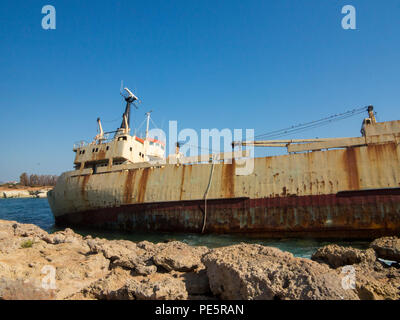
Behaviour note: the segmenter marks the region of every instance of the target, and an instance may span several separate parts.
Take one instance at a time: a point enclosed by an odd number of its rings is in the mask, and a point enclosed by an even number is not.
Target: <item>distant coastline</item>
[[[0,199],[5,198],[47,198],[47,192],[53,188],[52,186],[43,186],[35,187],[15,185],[3,185],[1,186],[0,187]]]

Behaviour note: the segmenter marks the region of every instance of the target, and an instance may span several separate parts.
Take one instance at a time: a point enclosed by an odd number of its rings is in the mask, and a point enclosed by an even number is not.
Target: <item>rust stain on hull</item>
[[[141,203],[144,202],[146,191],[148,181],[149,173],[151,169],[149,168],[144,168],[142,171],[142,173],[139,181],[138,192],[138,197],[137,202]]]
[[[358,171],[356,149],[354,148],[348,148],[344,154],[344,167],[347,173],[348,179],[349,189],[354,190],[359,189],[360,187],[360,179]]]
[[[135,179],[136,174],[136,170],[129,170],[125,181],[124,190],[124,202],[127,203],[131,203],[132,201],[132,197]]]
[[[86,186],[90,178],[90,175],[87,175],[83,176],[83,179],[81,189],[81,194],[84,199],[86,199]]]
[[[223,192],[225,198],[231,198],[235,197],[235,181],[234,179],[235,175],[235,171],[236,165],[234,159],[233,159],[231,164],[223,164],[222,171],[221,184]]]
[[[186,166],[183,166],[182,173],[181,183],[180,194],[179,199],[182,200],[182,195],[184,191],[185,174],[186,170]]]

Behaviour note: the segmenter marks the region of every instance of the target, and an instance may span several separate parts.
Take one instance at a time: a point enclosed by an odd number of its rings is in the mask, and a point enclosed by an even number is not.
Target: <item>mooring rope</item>
[[[211,184],[213,175],[214,167],[214,156],[212,159],[212,163],[210,176],[206,191],[205,190],[204,198],[205,202],[204,209],[204,213],[203,224],[201,233],[204,233],[205,228],[207,219],[207,198],[208,194]]]

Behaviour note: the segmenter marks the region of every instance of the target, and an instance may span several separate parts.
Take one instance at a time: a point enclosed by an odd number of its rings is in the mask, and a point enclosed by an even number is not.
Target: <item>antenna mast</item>
[[[129,89],[125,87],[124,90],[125,90],[127,94],[121,94],[126,102],[126,106],[125,111],[123,115],[122,123],[121,124],[120,129],[122,129],[127,133],[129,132],[130,120],[130,112],[131,104],[138,99]]]
[[[146,139],[148,138],[149,124],[150,116],[152,112],[152,110],[144,114],[147,116],[146,134]]]

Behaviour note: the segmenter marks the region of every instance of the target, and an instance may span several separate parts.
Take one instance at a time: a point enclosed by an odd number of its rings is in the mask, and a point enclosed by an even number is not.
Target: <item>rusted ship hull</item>
[[[234,199],[210,200],[207,205],[208,209],[207,217],[205,222],[205,214],[204,201],[184,201],[161,203],[126,205],[116,208],[107,208],[64,215],[56,218],[57,225],[68,226],[72,225],[99,228],[105,230],[118,230],[131,231],[209,233],[230,234],[239,233],[257,237],[278,238],[285,238],[289,237],[300,238],[308,237],[317,238],[373,238],[389,235],[398,235],[400,231],[400,189],[392,190],[371,190],[368,195],[328,195],[285,198],[281,197],[265,199]]]
[[[48,197],[58,225],[67,226],[81,226],[132,231],[218,233],[250,234],[258,237],[371,238],[387,235],[398,235],[400,231],[400,150],[398,142],[374,143],[365,146],[254,159],[254,169],[250,175],[237,175],[238,164],[213,164],[173,165],[140,168],[132,165],[115,169],[107,168],[95,174],[87,170],[78,170],[64,174]],[[210,183],[210,188],[205,201],[205,193]]]

